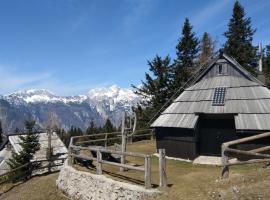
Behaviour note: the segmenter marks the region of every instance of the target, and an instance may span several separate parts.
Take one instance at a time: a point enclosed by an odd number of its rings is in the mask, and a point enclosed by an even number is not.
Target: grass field
[[[60,173],[55,173],[48,175],[44,176],[40,176],[34,177],[24,183],[18,184],[10,190],[0,196],[0,200],[69,200],[62,193],[62,192],[57,189],[56,184],[56,180],[59,174]],[[4,186],[0,186],[0,192],[6,189],[2,187],[10,187],[10,185],[6,185]]]
[[[230,171],[230,178],[226,180],[220,180],[220,167],[197,165],[179,161],[167,160],[167,174],[169,187],[162,189],[163,193],[154,199],[163,200],[185,200],[224,199],[246,199],[270,199],[270,195],[269,191],[270,185],[270,169],[268,168],[263,169],[262,164],[241,166],[232,167]],[[4,195],[0,196],[0,199],[23,200],[32,200],[36,199],[45,200],[63,200],[65,199],[60,191],[57,190],[55,184],[58,174],[53,174],[48,176],[36,177],[20,185],[15,187]],[[119,168],[104,165],[104,175],[123,181],[143,185],[143,173],[132,170],[125,172],[119,172]],[[155,153],[155,143],[152,141],[144,141],[134,143],[128,146],[128,150],[138,152],[151,153]],[[158,178],[158,159],[154,157],[152,159],[152,179],[153,187],[157,187],[159,181]],[[128,157],[127,159],[130,163],[143,164],[142,160]],[[94,172],[95,169],[88,169],[78,165],[74,166],[74,167],[80,170]]]

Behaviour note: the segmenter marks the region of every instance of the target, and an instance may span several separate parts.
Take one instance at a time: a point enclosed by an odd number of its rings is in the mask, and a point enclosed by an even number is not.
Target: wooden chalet
[[[167,156],[189,159],[193,159],[200,155],[216,155],[220,156],[222,143],[244,137],[268,131],[270,130],[270,90],[260,81],[253,76],[247,71],[235,60],[224,53],[219,54],[209,62],[208,66],[203,69],[189,87],[185,89],[183,93],[175,99],[171,105],[157,118],[151,126],[155,129],[157,146],[158,149],[165,148]],[[243,149],[255,148],[265,143],[270,144],[269,138],[252,143],[239,145],[236,148]]]

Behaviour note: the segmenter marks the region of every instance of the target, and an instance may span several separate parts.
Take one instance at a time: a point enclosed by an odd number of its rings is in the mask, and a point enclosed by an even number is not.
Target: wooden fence
[[[226,179],[229,175],[229,166],[237,165],[250,164],[255,163],[270,162],[270,154],[260,153],[270,150],[270,146],[261,147],[256,149],[250,150],[248,151],[235,149],[231,148],[231,146],[256,140],[267,137],[270,137],[270,132],[252,136],[228,142],[222,144],[222,177]],[[231,157],[235,157],[237,156],[245,156],[252,157],[252,159],[243,161],[240,161],[230,162],[229,158]]]
[[[101,175],[102,173],[102,164],[108,164],[114,166],[120,167],[120,169],[126,169],[140,171],[144,173],[144,178],[145,188],[147,189],[151,188],[151,155],[141,153],[131,152],[126,152],[115,150],[111,150],[107,148],[108,141],[113,140],[120,139],[119,136],[111,138],[108,136],[122,134],[118,132],[113,133],[104,133],[92,135],[71,137],[69,148],[68,164],[73,166],[75,159],[80,159],[88,161],[96,161],[96,174]],[[124,156],[136,157],[144,159],[144,164],[141,166],[136,166],[125,163],[113,162],[103,158],[103,155],[118,155],[119,157]],[[167,184],[166,171],[165,150],[159,150],[160,155],[159,158],[160,180],[160,186],[166,186]],[[133,137],[139,137],[139,136],[143,137],[148,136],[153,137],[153,133],[151,132],[147,134],[145,133],[140,135],[137,133],[141,133],[146,130],[138,131]],[[81,153],[83,149],[86,150],[97,156],[87,156]],[[93,145],[98,142],[104,142],[103,146],[90,146],[92,145],[84,146],[79,146],[86,144],[92,144]],[[101,137],[105,138],[94,139],[92,140],[82,141],[83,138],[90,138]]]
[[[10,182],[14,181],[11,179],[21,179],[25,177],[28,179],[39,173],[32,173],[44,169],[48,169],[48,173],[49,171],[50,173],[52,168],[62,166],[66,158],[55,158],[57,159],[47,160],[41,160],[33,161],[29,163],[23,165],[17,168],[11,170],[1,175],[0,176],[0,185],[4,183]],[[38,166],[33,169],[30,168],[34,165],[36,166]],[[56,161],[62,161],[59,163],[53,163]],[[48,164],[44,166],[43,163],[44,163]],[[19,171],[23,170],[22,171],[22,172]],[[58,170],[53,170],[56,171]]]
[[[106,147],[114,142],[121,141],[121,132],[112,132],[108,133],[101,133],[89,135],[79,136],[72,137],[74,138],[73,143],[76,143],[76,145],[83,145],[92,144],[90,145],[97,144],[102,145]],[[128,138],[128,142],[132,143],[134,140],[138,140],[147,138],[152,139],[154,138],[154,131],[151,129],[144,129],[142,130],[136,130],[135,134]],[[133,131],[129,131],[126,133],[130,133]]]

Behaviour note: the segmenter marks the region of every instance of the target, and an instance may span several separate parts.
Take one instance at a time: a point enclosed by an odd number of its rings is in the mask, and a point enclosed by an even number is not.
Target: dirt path
[[[58,172],[54,174],[44,176],[36,177],[35,177],[31,179],[26,182],[15,187],[6,193],[0,196],[0,200],[68,200],[63,195],[57,188],[55,182],[58,176]]]

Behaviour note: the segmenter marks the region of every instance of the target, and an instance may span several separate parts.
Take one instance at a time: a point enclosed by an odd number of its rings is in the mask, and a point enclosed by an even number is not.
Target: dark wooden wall
[[[163,148],[166,149],[166,154],[167,156],[193,160],[199,155],[204,155],[221,156],[221,147],[222,143],[233,140],[261,133],[266,131],[254,131],[236,132],[235,127],[233,115],[202,115],[199,119],[196,129],[170,128],[172,127],[161,127],[155,128],[156,137],[157,149]],[[257,148],[268,145],[270,145],[270,138],[265,138],[259,140],[237,145],[235,148],[245,150],[249,150]],[[270,153],[269,151],[264,153]]]
[[[194,129],[169,128],[165,128],[161,127],[155,129],[157,146],[157,149],[163,148],[166,149],[166,155],[171,157],[175,157],[187,159],[193,159],[197,157],[197,152],[196,145],[197,139],[195,135]]]

